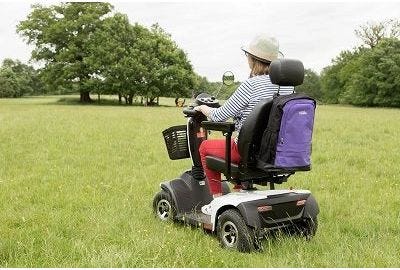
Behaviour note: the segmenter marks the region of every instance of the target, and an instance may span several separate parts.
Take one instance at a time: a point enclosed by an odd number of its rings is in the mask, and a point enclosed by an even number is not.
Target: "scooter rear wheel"
[[[156,194],[153,200],[153,210],[155,214],[160,220],[165,221],[170,221],[174,219],[176,215],[176,211],[174,203],[169,193],[163,190],[162,190]]]

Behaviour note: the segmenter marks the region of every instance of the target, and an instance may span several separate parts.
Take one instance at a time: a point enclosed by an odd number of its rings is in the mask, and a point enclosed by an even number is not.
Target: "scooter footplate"
[[[205,214],[200,211],[196,212],[194,212],[186,213],[177,217],[178,219],[183,221],[186,223],[196,226],[204,226],[204,224],[211,224],[211,216]]]

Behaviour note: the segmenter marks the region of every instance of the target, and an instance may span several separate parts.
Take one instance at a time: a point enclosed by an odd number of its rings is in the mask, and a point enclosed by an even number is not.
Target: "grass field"
[[[313,168],[311,172],[297,174],[279,188],[295,187],[311,190],[320,204],[319,229],[316,236],[310,242],[299,238],[282,237],[275,239],[267,239],[263,242],[264,250],[256,253],[242,254],[221,249],[215,236],[204,233],[199,229],[158,221],[152,214],[152,201],[161,181],[174,178],[190,166],[189,160],[171,161],[168,157],[161,133],[168,126],[186,123],[179,108],[173,107],[173,99],[161,99],[161,107],[75,105],[71,102],[56,102],[60,97],[39,97],[0,100],[0,267],[400,267],[400,180],[400,110],[392,109],[358,108],[338,106],[318,106],[313,143]]]

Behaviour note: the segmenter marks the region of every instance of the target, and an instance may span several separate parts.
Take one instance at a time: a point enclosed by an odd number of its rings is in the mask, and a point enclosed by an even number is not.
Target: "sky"
[[[243,1],[170,1],[166,0],[136,1],[109,1],[114,7],[115,11],[127,14],[131,23],[137,23],[149,27],[156,22],[169,33],[181,49],[185,51],[195,70],[200,76],[205,76],[211,81],[220,81],[223,73],[228,70],[234,72],[236,81],[247,79],[249,72],[248,64],[241,47],[247,44],[259,33],[264,33],[277,38],[280,45],[280,49],[286,58],[295,58],[301,60],[306,68],[310,68],[318,73],[332,61],[342,50],[350,50],[362,42],[354,35],[354,30],[368,22],[379,22],[387,19],[396,18],[400,20],[400,1],[335,1],[331,2],[321,1]],[[30,5],[34,3],[50,4],[59,3],[54,1],[6,1],[0,0],[0,62],[5,58],[19,59],[24,62],[29,61],[31,49],[15,31],[18,22],[25,19],[30,11]]]

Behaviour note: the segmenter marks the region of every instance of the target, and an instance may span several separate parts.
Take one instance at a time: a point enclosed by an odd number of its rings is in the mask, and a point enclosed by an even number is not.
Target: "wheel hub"
[[[238,235],[238,230],[236,226],[233,222],[229,221],[228,221],[223,224],[222,229],[223,234],[222,235],[222,239],[225,245],[229,247],[233,247],[236,246]]]
[[[157,214],[160,219],[164,221],[169,219],[171,211],[171,205],[169,201],[165,199],[161,199],[157,204]]]

